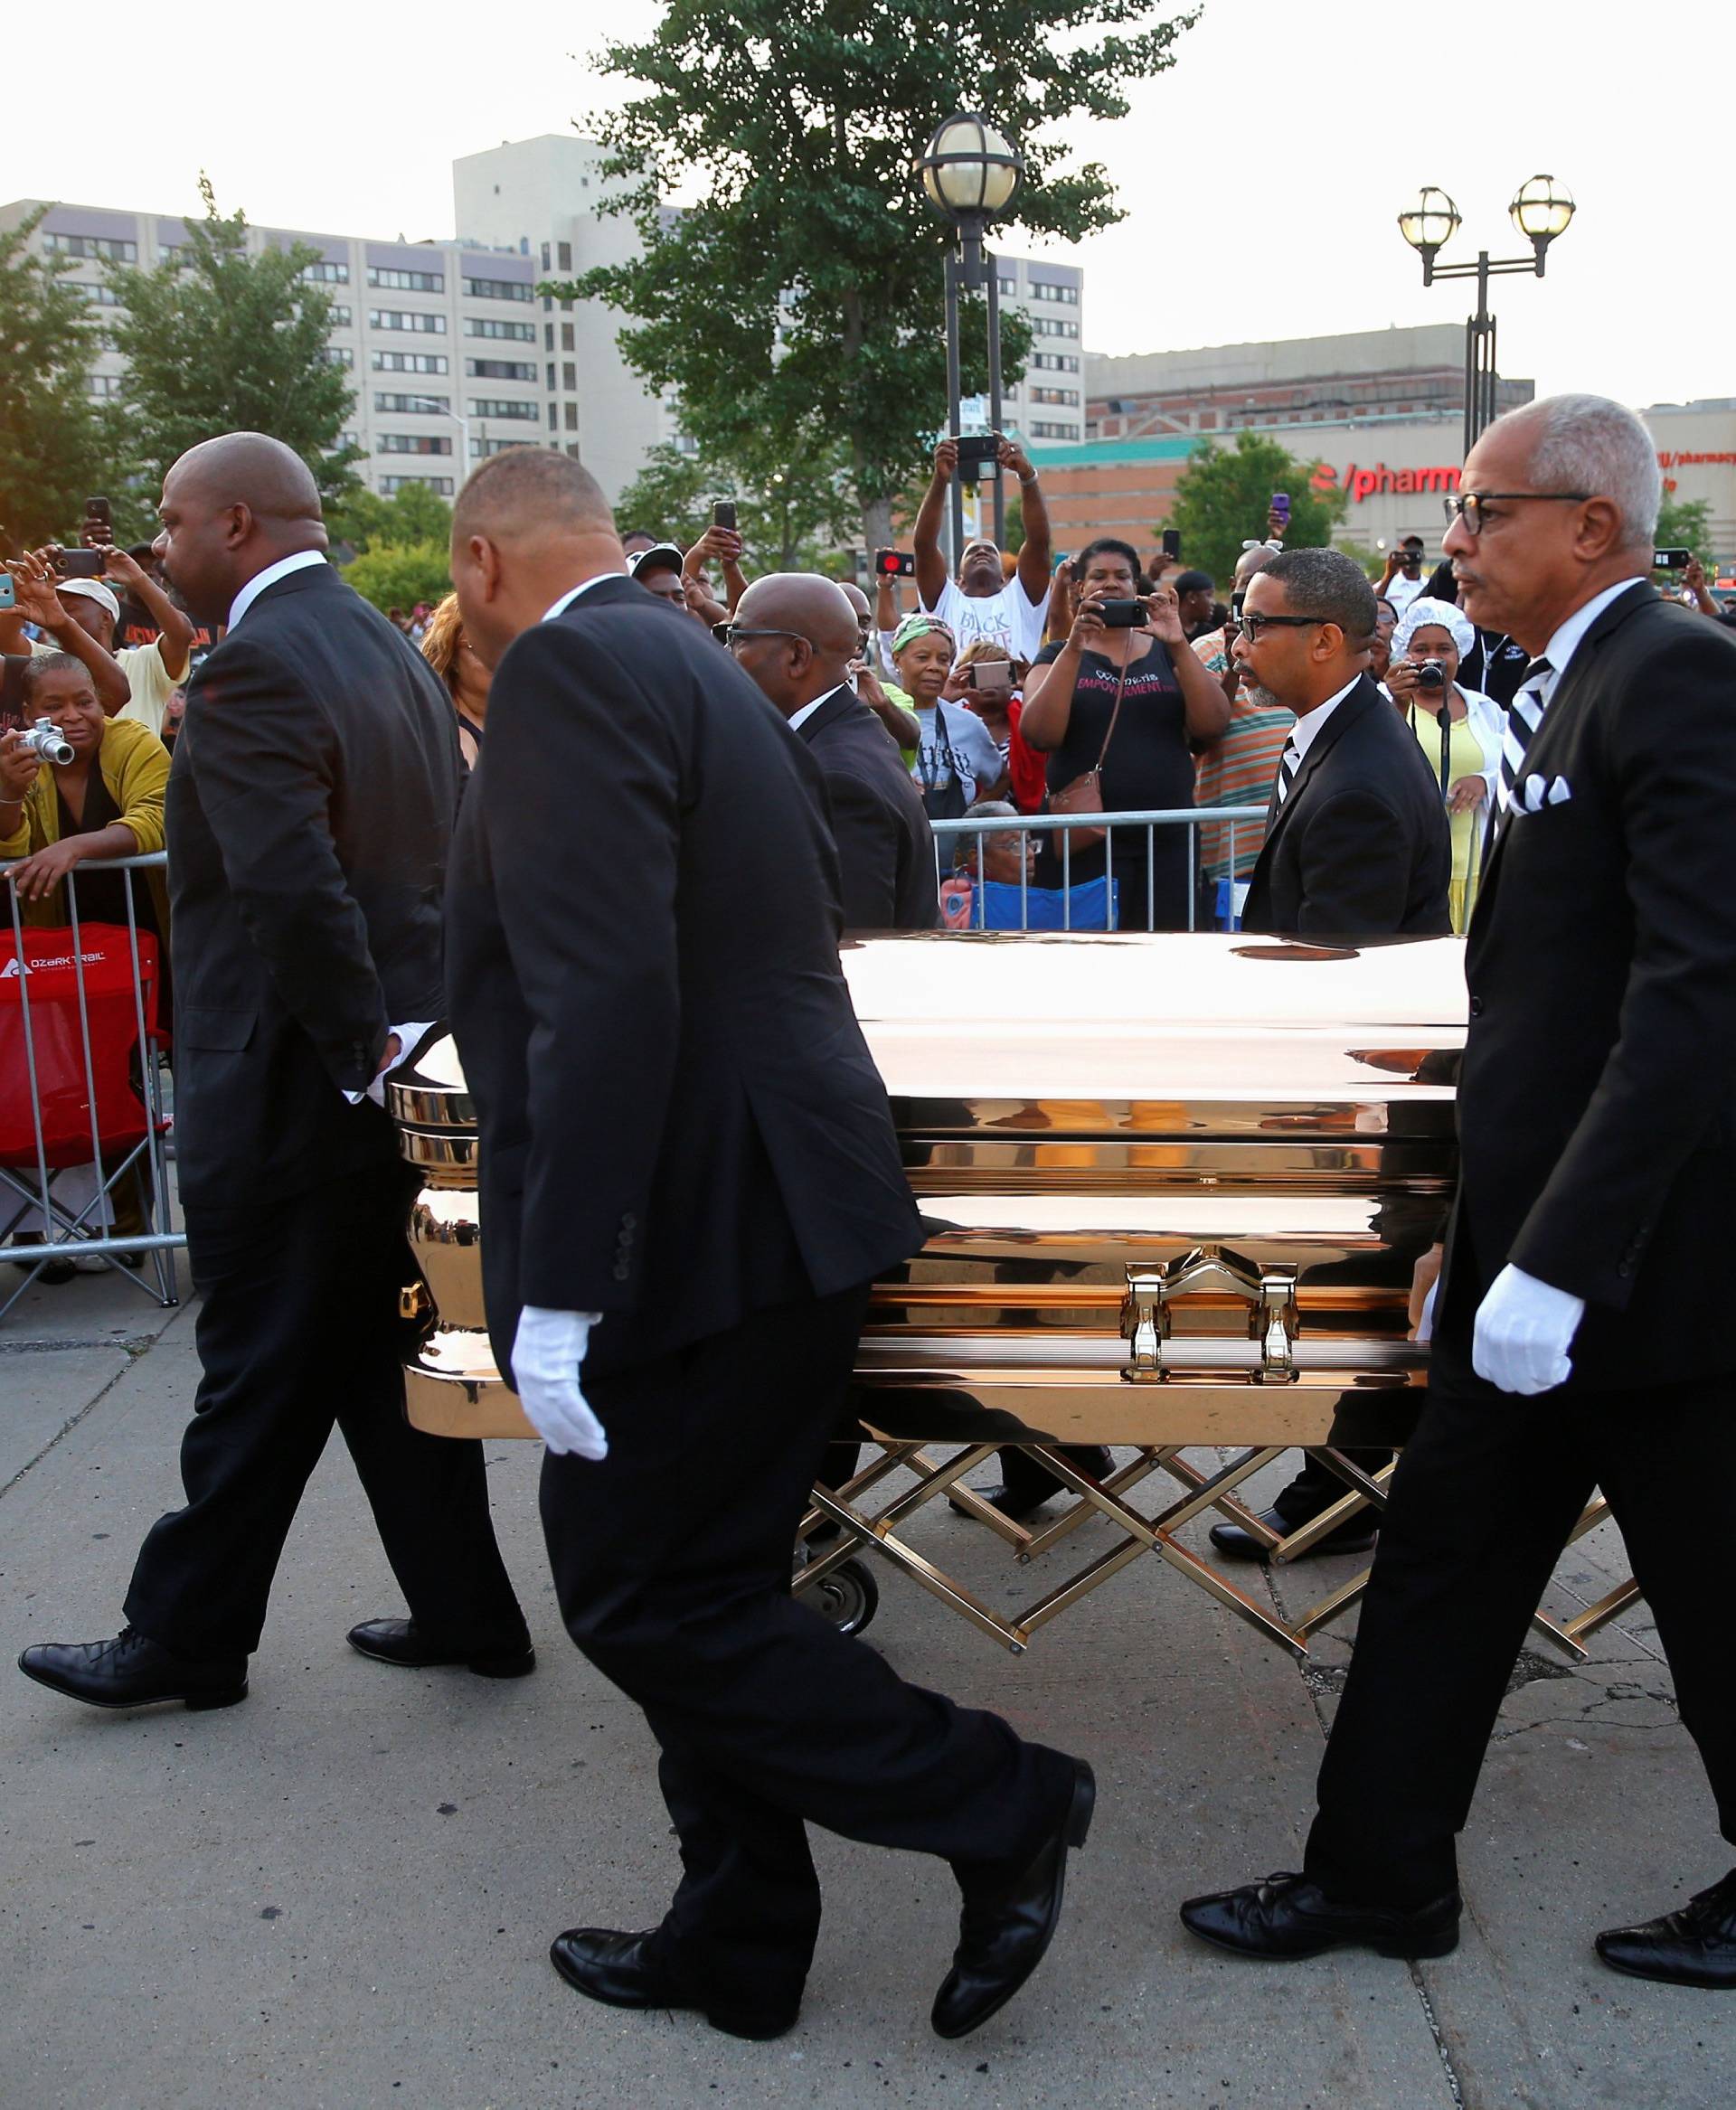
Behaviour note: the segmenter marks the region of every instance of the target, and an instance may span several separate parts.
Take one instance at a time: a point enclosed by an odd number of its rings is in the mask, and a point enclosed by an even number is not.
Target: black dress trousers
[[[1456,1886],[1455,1836],[1464,1826],[1508,1678],[1561,1550],[1595,1486],[1606,1494],[1666,1653],[1684,1723],[1700,1748],[1725,1839],[1736,1842],[1736,1694],[1722,1606],[1736,1531],[1736,1375],[1634,1391],[1580,1391],[1522,1399],[1477,1378],[1464,1336],[1436,1342],[1429,1399],[1415,1437],[1399,1457],[1344,1691],[1319,1775],[1319,1812],[1307,1845],[1307,1873],[1337,1899],[1413,1907]]]
[[[817,1934],[821,1900],[804,1827],[809,1820],[852,1839],[942,1856],[958,1866],[1025,1862],[1057,1821],[1074,1777],[1070,1759],[1020,1739],[1005,1721],[904,1682],[875,1651],[835,1628],[789,1593],[792,1543],[827,1442],[837,1427],[867,1299],[866,1288],[759,1310],[735,1328],[585,1386],[609,1440],[601,1463],[549,1455],[542,1468],[542,1511],[562,1616],[580,1652],[644,1710],[662,1748],[661,1784],[681,1844],[684,1875],[656,1943],[678,1983],[760,2008],[798,1993]]]
[[[189,1261],[202,1303],[195,1333],[203,1373],[181,1453],[187,1506],[161,1518],[143,1542],[126,1603],[127,1620],[161,1645],[193,1658],[242,1656],[258,1647],[274,1573],[303,1490],[336,1423],[353,1456],[392,1566],[420,1629],[460,1649],[523,1647],[527,1629],[495,1541],[480,1444],[422,1435],[406,1423],[396,1316],[399,1291],[412,1277],[404,1229],[414,1173],[388,1163],[277,1201],[257,1197],[242,1206],[186,1210]]]

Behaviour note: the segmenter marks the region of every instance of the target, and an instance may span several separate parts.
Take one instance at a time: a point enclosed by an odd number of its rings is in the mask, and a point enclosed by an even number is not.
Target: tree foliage
[[[444,545],[449,541],[452,504],[426,483],[407,483],[389,497],[358,485],[326,513],[326,523],[334,542],[345,542],[358,553],[382,548],[434,541]]]
[[[208,178],[200,178],[205,219],[186,222],[186,246],[154,268],[109,265],[107,275],[124,306],[113,326],[114,343],[129,363],[121,397],[129,438],[143,476],[154,482],[183,450],[216,435],[237,429],[264,431],[284,441],[306,460],[327,501],[341,498],[355,485],[350,465],[361,453],[339,443],[354,399],[352,381],[326,356],[333,302],[328,291],[301,276],[319,253],[305,243],[249,255],[245,213],[220,215]]]
[[[735,502],[750,574],[770,570],[826,569],[834,554],[852,540],[855,525],[844,464],[840,454],[771,470],[722,464],[663,443],[650,450],[637,476],[621,493],[614,511],[622,534],[640,528],[688,550],[711,524],[712,504],[722,499]]]
[[[451,591],[448,539],[442,537],[397,544],[381,543],[356,556],[343,570],[345,581],[382,612],[396,607],[407,612],[419,601],[436,603]]]
[[[75,533],[87,495],[104,488],[106,446],[103,424],[90,393],[90,375],[102,342],[82,293],[64,280],[71,259],[32,255],[27,245],[48,208],[42,205],[11,231],[0,231],[0,528],[21,549]]]
[[[1711,524],[1712,504],[1706,500],[1681,501],[1665,495],[1660,506],[1655,535],[1655,548],[1687,548],[1710,570],[1714,560]]]
[[[609,45],[599,64],[641,90],[621,108],[592,121],[624,184],[604,209],[628,212],[643,245],[637,257],[543,290],[606,301],[632,319],[619,339],[625,357],[653,388],[677,390],[684,428],[712,457],[740,460],[762,445],[792,461],[842,447],[870,535],[883,532],[887,504],[921,471],[928,442],[945,419],[943,258],[952,231],[923,201],[911,169],[937,125],[958,108],[984,108],[1023,149],[1027,169],[1016,220],[1029,232],[1075,240],[1121,218],[1102,166],[1063,167],[1071,119],[1126,116],[1125,84],[1165,71],[1191,13],[1161,19],[1152,0],[817,0],[794,10],[779,0],[665,0],[648,39]],[[985,307],[968,301],[962,326],[965,392],[986,386]],[[1031,337],[1028,322],[1012,311],[1002,317],[1006,378],[1019,377]],[[700,193],[691,209],[671,215],[662,202],[670,185]]]
[[[1206,443],[1193,457],[1178,480],[1175,504],[1167,524],[1180,531],[1184,563],[1210,571],[1220,589],[1227,588],[1245,540],[1264,536],[1272,492],[1285,490],[1291,499],[1291,524],[1284,539],[1286,548],[1329,546],[1334,524],[1343,515],[1347,500],[1342,491],[1315,491],[1311,481],[1317,461],[1297,462],[1278,440],[1243,429],[1231,449]]]

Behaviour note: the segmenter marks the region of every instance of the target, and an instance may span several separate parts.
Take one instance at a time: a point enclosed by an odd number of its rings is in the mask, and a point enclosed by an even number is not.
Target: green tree
[[[451,590],[448,540],[444,536],[409,543],[378,545],[355,557],[344,570],[344,580],[382,611],[396,607],[408,612],[418,601],[438,602]]]
[[[723,462],[688,454],[665,442],[650,450],[639,474],[620,494],[614,511],[622,534],[640,527],[690,549],[711,523],[712,504],[721,499],[735,502],[750,572],[821,569],[850,538],[854,521],[849,485],[841,451],[783,466]]]
[[[105,488],[105,432],[89,391],[90,375],[102,342],[82,293],[64,280],[71,259],[32,255],[27,245],[48,208],[42,205],[11,231],[0,231],[0,528],[21,549],[74,533],[89,493]]]
[[[1271,494],[1281,489],[1291,496],[1291,522],[1285,547],[1318,547],[1330,545],[1333,527],[1346,507],[1344,493],[1315,491],[1311,481],[1317,461],[1297,462],[1278,440],[1244,429],[1238,433],[1233,449],[1205,444],[1194,454],[1177,483],[1175,504],[1167,524],[1180,531],[1184,562],[1210,571],[1221,589],[1228,587],[1244,540],[1265,536]]]
[[[1687,548],[1710,570],[1714,560],[1710,528],[1712,505],[1707,500],[1680,501],[1665,495],[1661,504],[1654,541],[1655,549]]]
[[[347,543],[358,553],[376,549],[432,541],[445,543],[449,541],[452,504],[425,483],[406,483],[394,494],[386,497],[359,485],[326,513],[333,542]]]
[[[187,221],[185,248],[153,269],[110,265],[107,275],[124,306],[113,327],[114,342],[129,363],[120,401],[141,474],[153,483],[185,448],[229,429],[254,429],[282,439],[307,461],[327,503],[344,498],[356,484],[350,465],[362,455],[339,444],[354,398],[351,381],[326,357],[333,301],[325,287],[302,277],[319,253],[305,243],[249,255],[245,214],[220,215],[209,179],[200,177],[205,220]]]
[[[1170,67],[1173,42],[1195,15],[1159,19],[1150,0],[821,0],[793,11],[782,0],[666,0],[646,41],[609,44],[598,63],[640,92],[593,123],[624,185],[603,208],[628,213],[643,245],[635,258],[542,289],[566,297],[602,298],[632,320],[619,338],[625,357],[652,387],[677,391],[684,429],[715,459],[751,459],[762,445],[791,463],[842,447],[868,544],[890,540],[891,503],[916,477],[946,413],[941,263],[952,232],[922,200],[911,165],[941,119],[961,108],[984,108],[1024,149],[1027,169],[1017,220],[1031,233],[1075,240],[1121,218],[1101,165],[1063,168],[1072,120],[1127,116],[1126,85]],[[985,307],[973,298],[961,325],[967,393],[986,385]],[[1003,316],[1003,359],[1009,381],[1021,374],[1031,333],[1022,315]],[[689,210],[669,215],[662,200],[673,184],[700,193]]]

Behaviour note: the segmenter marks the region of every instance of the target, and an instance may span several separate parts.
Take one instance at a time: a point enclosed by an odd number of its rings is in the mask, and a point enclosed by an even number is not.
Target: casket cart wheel
[[[859,1635],[871,1625],[878,1610],[880,1597],[878,1583],[867,1564],[854,1559],[840,1565],[802,1594],[818,1613],[846,1635]]]

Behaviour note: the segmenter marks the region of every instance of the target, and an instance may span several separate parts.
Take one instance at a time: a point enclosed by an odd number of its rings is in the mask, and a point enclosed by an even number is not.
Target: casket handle
[[[1121,1309],[1120,1332],[1132,1344],[1121,1374],[1125,1381],[1139,1383],[1166,1382],[1178,1367],[1165,1351],[1174,1335],[1174,1301],[1185,1295],[1230,1295],[1247,1305],[1249,1336],[1260,1345],[1260,1361],[1248,1377],[1252,1383],[1292,1383],[1297,1380],[1294,1352],[1297,1323],[1296,1268],[1286,1267],[1261,1267],[1224,1247],[1197,1247],[1162,1267],[1127,1267],[1127,1287]]]

